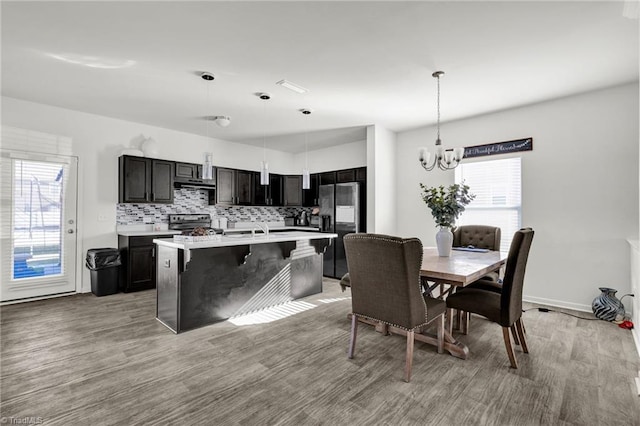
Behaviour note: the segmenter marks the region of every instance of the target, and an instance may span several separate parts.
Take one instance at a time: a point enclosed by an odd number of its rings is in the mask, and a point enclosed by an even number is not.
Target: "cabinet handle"
[[[153,247],[152,250],[151,256],[154,257],[155,257],[155,247]]]

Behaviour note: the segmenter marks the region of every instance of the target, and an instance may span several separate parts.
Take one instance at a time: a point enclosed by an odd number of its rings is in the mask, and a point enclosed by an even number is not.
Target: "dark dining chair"
[[[476,248],[487,249],[496,251],[500,251],[501,232],[501,228],[487,225],[463,225],[456,228],[453,233],[453,247],[461,247],[472,246]]]
[[[493,251],[500,251],[501,237],[501,228],[493,226],[483,225],[463,225],[456,228],[453,232],[453,247],[467,247],[471,246],[475,248],[486,249]],[[481,278],[497,282],[499,281],[499,272],[495,271],[488,274]]]
[[[481,315],[503,327],[504,342],[512,368],[517,368],[517,363],[510,337],[510,330],[515,330],[514,335],[521,346],[524,353],[529,353],[524,328],[521,320],[522,310],[522,299],[525,271],[529,253],[534,234],[533,228],[523,228],[515,233],[510,248],[507,260],[503,282],[498,291],[498,286],[488,280],[483,283],[488,287],[484,288],[480,284],[474,287],[471,285],[449,296],[446,301],[451,319],[452,309],[456,309]]]
[[[359,318],[383,324],[385,332],[406,335],[405,381],[410,382],[413,354],[415,333],[421,333],[426,326],[435,321],[437,328],[437,351],[442,354],[444,346],[444,316],[447,304],[442,300],[425,296],[421,293],[420,274],[424,247],[418,238],[406,238],[377,234],[357,233],[344,236],[344,242],[350,277],[352,304],[352,312],[351,335],[348,353],[350,359],[354,357]]]

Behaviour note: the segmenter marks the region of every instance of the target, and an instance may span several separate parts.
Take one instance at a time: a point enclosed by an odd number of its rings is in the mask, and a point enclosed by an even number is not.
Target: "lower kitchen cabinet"
[[[156,288],[156,266],[155,245],[152,239],[163,238],[171,238],[173,235],[133,236],[127,236],[119,235],[118,240],[119,250],[121,255],[120,280],[120,289],[124,292],[129,292]]]

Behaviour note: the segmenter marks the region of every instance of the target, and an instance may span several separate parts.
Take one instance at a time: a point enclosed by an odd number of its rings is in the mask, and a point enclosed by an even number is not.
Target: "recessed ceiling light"
[[[305,88],[291,82],[283,79],[275,83],[278,85],[282,85],[281,86],[300,94],[308,92],[309,90]]]

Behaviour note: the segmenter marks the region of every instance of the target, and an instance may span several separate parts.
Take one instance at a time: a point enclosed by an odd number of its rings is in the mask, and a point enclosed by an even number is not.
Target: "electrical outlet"
[[[107,221],[107,215],[105,214],[99,214],[98,217],[98,221],[102,222]]]

